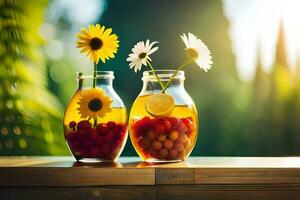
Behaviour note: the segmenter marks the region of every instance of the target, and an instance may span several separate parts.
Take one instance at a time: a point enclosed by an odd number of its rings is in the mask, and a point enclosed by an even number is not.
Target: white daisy
[[[185,44],[186,48],[186,51],[189,57],[193,59],[198,66],[206,72],[211,68],[212,60],[211,54],[209,50],[205,44],[198,38],[193,34],[192,33],[188,33],[188,37],[186,34],[181,35],[181,38]]]
[[[158,47],[153,47],[154,43],[155,44],[159,42],[150,42],[148,39],[145,43],[142,41],[138,42],[132,49],[132,53],[130,54],[126,60],[130,62],[131,63],[129,65],[131,70],[133,67],[135,72],[140,71],[143,65],[147,66],[147,62],[152,60],[151,59],[149,56],[158,50]]]

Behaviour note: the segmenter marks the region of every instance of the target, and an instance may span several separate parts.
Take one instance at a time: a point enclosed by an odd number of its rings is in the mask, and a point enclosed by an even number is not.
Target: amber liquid
[[[130,137],[134,147],[139,155],[143,160],[152,162],[179,160],[184,160],[188,157],[195,145],[197,139],[198,131],[198,117],[197,112],[195,106],[191,105],[176,105],[170,117],[163,119],[153,118],[145,109],[145,104],[149,96],[150,95],[141,96],[137,98],[132,107],[130,115],[129,127],[130,129]],[[187,138],[183,144],[185,149],[182,149],[182,146],[176,138],[171,138],[174,140],[171,143],[172,148],[170,148],[162,141],[170,140],[170,134],[166,133],[162,133],[158,134],[158,133],[154,131],[155,136],[151,136],[150,145],[148,140],[145,148],[140,147],[145,145],[141,144],[141,140],[145,138],[147,141],[147,133],[149,135],[146,130],[144,133],[137,133],[136,126],[142,120],[147,121],[147,117],[148,118],[155,122],[156,119],[160,122],[164,123],[171,118],[179,120],[182,124],[182,121],[189,121],[190,126],[192,126],[191,130],[188,134],[186,133]],[[180,135],[180,131],[175,127],[171,127],[172,130],[176,132]],[[159,141],[160,143],[154,152],[154,156],[152,147],[155,146]],[[158,139],[159,135],[163,135],[164,134],[167,136],[161,136],[162,139]],[[171,157],[170,156],[174,151],[176,155]],[[145,122],[145,126],[147,126],[147,122]],[[167,150],[169,155],[167,157]],[[168,149],[163,150],[165,147]],[[171,124],[168,121],[167,124]],[[151,126],[155,129],[156,127]],[[169,133],[172,131],[170,129]]]
[[[83,119],[77,110],[79,106],[78,104],[80,96],[81,91],[77,91],[73,96],[69,103],[65,112],[64,121],[63,120],[65,137],[67,141],[69,148],[77,160],[85,161],[82,159],[96,159],[100,161],[109,160],[114,160],[118,158],[124,147],[127,139],[127,116],[125,107],[113,107],[111,112],[107,113],[103,118],[97,118],[95,124],[95,119]],[[84,131],[79,131],[78,124],[84,121],[91,127],[81,129]],[[109,123],[114,125],[115,128],[107,129]],[[76,124],[76,127],[69,126],[71,122]],[[101,132],[101,128],[106,129],[105,133]],[[78,133],[82,134],[84,132],[83,136],[77,136]],[[113,138],[113,134],[118,135]]]

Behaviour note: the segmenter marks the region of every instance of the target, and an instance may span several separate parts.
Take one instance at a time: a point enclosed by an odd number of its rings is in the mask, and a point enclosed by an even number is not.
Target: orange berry
[[[181,133],[181,135],[180,133],[177,139],[177,142],[181,143],[185,143],[186,142],[188,138],[186,134]]]
[[[164,149],[160,149],[158,153],[158,157],[161,159],[163,159],[167,157],[168,155],[168,150],[167,150],[163,148]]]
[[[156,139],[157,136],[155,132],[151,130],[147,132],[147,137],[149,140],[153,140]]]
[[[174,142],[171,140],[167,139],[164,143],[164,147],[167,149],[171,149],[174,145]]]
[[[185,148],[189,148],[191,144],[191,141],[188,137],[184,144]]]
[[[141,148],[146,149],[150,147],[151,145],[151,141],[150,141],[146,138],[140,138],[138,142],[138,144]]]
[[[162,147],[162,143],[156,140],[155,139],[152,143],[152,148],[155,150],[160,150]]]
[[[152,148],[151,147],[148,151],[149,157],[154,157],[155,159],[158,155],[158,152]]]
[[[170,139],[174,141],[177,140],[177,139],[179,135],[178,131],[174,130],[170,132],[169,137]]]
[[[178,151],[183,151],[185,147],[183,147],[185,146],[181,143],[176,142],[174,146],[174,148]]]
[[[164,133],[163,135],[159,135],[158,137],[158,141],[163,142],[167,139],[167,137]]]
[[[173,159],[177,158],[178,153],[177,150],[173,149],[172,149],[170,150],[169,150],[168,154],[169,158]]]

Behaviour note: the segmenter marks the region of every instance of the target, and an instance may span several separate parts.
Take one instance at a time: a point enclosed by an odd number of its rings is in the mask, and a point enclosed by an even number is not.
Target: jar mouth
[[[96,79],[101,79],[99,78],[104,79],[104,78],[107,79],[112,79],[116,78],[114,76],[114,72],[112,71],[96,71]],[[85,75],[81,72],[76,72],[77,78],[78,79],[94,79],[94,75]]]
[[[172,70],[165,69],[161,70],[154,70],[157,75],[162,81],[169,80],[176,72],[176,70]],[[142,80],[156,80],[156,77],[152,70],[147,70],[149,71],[144,71],[143,74]],[[184,72],[185,71],[178,71],[178,72],[173,78],[173,79],[177,79],[184,80],[185,79]]]

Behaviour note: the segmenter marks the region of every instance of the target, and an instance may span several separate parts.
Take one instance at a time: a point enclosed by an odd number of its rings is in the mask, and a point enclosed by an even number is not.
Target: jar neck
[[[165,85],[166,85],[169,80],[172,79],[167,89],[176,88],[184,88],[184,79],[185,81],[184,73],[183,71],[179,71],[176,76],[171,79],[171,77],[173,76],[176,71],[174,70],[156,70],[155,72],[160,79],[164,86]],[[146,91],[153,90],[157,90],[161,91],[162,89],[156,77],[152,71],[145,71],[143,74],[143,79],[142,77],[143,83],[143,90]]]
[[[93,82],[95,79],[95,86],[98,87],[104,86],[108,87],[112,87],[113,85],[114,74],[113,71],[98,71],[97,70],[95,78],[93,75],[83,75],[83,73],[79,72],[77,74],[77,86],[78,90],[81,90],[83,88],[90,88],[93,86]]]

